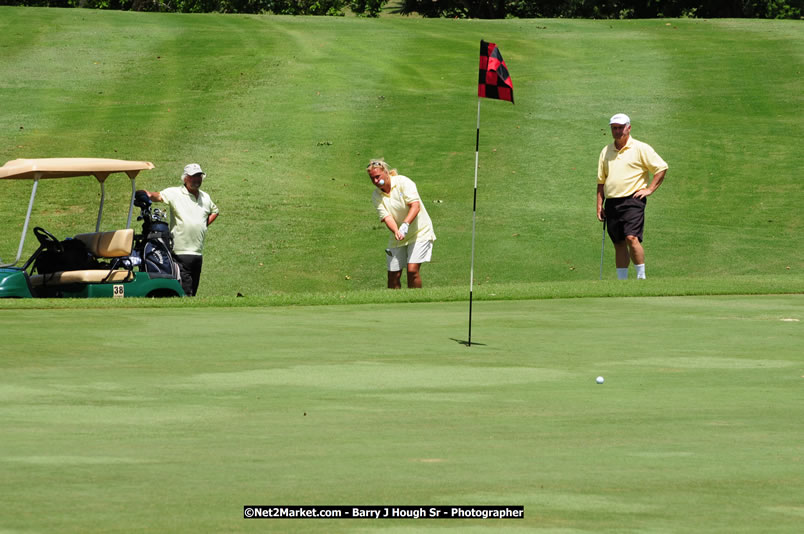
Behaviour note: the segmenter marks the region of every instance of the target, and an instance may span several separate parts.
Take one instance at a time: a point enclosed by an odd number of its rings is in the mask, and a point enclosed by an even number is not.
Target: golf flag
[[[478,96],[488,98],[506,100],[514,103],[513,90],[512,82],[506,66],[498,47],[495,43],[487,43],[481,39],[480,48],[479,77]]]
[[[470,273],[469,318],[469,326],[467,346],[472,346],[472,321],[475,239],[477,200],[477,192],[479,157],[480,125],[480,108],[481,98],[488,98],[506,100],[514,104],[513,85],[505,63],[496,44],[480,41],[480,52],[478,98],[476,141],[474,181],[474,192],[472,222]]]

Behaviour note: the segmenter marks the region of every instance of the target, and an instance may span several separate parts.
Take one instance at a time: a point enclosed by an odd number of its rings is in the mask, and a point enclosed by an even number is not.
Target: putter
[[[606,232],[606,220],[604,217],[603,222],[603,226],[601,248],[600,270],[599,279],[602,280],[603,263],[604,255],[604,251]]]

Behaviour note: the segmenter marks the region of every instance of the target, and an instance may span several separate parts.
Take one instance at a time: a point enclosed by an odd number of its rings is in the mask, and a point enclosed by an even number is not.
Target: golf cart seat
[[[126,269],[90,269],[63,271],[30,276],[31,285],[35,287],[83,283],[126,282],[134,280],[134,273]],[[118,258],[130,255],[133,247],[134,230],[131,228],[123,230],[78,234],[74,238],[81,241],[95,258]]]
[[[74,238],[82,241],[92,255],[98,258],[111,258],[124,257],[130,255],[132,251],[134,232],[133,227],[123,230],[78,234]]]

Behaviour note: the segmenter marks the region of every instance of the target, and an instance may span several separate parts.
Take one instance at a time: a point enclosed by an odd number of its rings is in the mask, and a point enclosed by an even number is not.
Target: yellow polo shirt
[[[649,174],[655,174],[660,171],[668,169],[668,165],[656,152],[650,145],[629,137],[627,143],[621,150],[617,150],[614,143],[607,145],[600,154],[598,169],[598,184],[604,184],[604,193],[606,198],[620,198],[629,196],[649,185]]]
[[[174,253],[178,255],[202,255],[207,227],[207,221],[210,214],[219,212],[217,207],[206,192],[200,191],[197,199],[183,186],[171,187],[159,192],[163,200],[170,207],[170,228],[174,242]]]
[[[407,235],[402,241],[397,241],[392,233],[389,239],[388,248],[393,248],[405,246],[416,241],[427,241],[436,239],[431,220],[424,205],[419,196],[415,183],[407,177],[400,175],[390,176],[391,189],[388,195],[376,188],[372,196],[372,200],[381,221],[391,214],[398,226],[403,222],[409,211],[409,204],[419,201],[420,211],[414,220],[410,223]]]

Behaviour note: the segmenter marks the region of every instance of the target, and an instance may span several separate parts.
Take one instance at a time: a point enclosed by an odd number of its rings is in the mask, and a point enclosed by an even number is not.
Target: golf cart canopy
[[[97,158],[45,158],[43,159],[17,159],[8,162],[0,168],[0,180],[33,180],[33,185],[31,195],[16,258],[13,263],[5,264],[0,260],[0,267],[6,267],[14,265],[20,260],[35,198],[39,180],[44,179],[69,178],[88,176],[93,176],[101,185],[101,195],[95,231],[99,232],[105,198],[105,181],[113,173],[125,173],[130,179],[132,188],[126,228],[130,228],[136,189],[135,178],[140,171],[153,169],[154,165],[150,162]]]
[[[31,180],[88,176],[93,176],[100,182],[104,182],[110,174],[125,172],[132,180],[142,170],[149,170],[155,168],[151,162],[95,158],[46,158],[44,159],[20,159],[9,161],[0,168],[0,179],[33,179]]]

